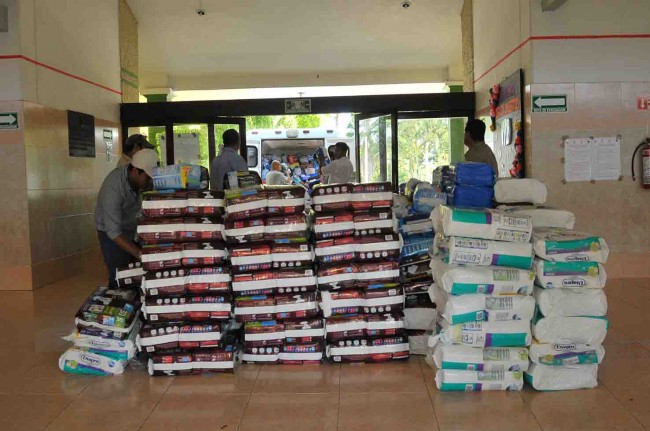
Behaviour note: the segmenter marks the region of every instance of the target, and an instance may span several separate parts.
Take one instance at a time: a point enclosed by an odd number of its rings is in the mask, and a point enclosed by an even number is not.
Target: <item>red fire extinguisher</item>
[[[641,149],[642,167],[642,187],[646,189],[650,189],[650,138],[646,138],[646,140],[640,143],[636,148],[633,154],[631,166],[632,171],[632,175],[633,181],[636,181],[635,170],[635,160],[637,152]]]

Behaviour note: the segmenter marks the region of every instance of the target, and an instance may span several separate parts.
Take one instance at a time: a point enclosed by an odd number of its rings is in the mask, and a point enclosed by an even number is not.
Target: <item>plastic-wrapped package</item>
[[[533,228],[531,217],[511,215],[501,211],[490,209],[472,209],[454,208],[442,205],[436,208],[430,215],[436,232],[441,232],[446,236],[453,236],[513,242],[529,242],[531,237]]]
[[[234,274],[232,281],[232,289],[235,294],[243,296],[268,295],[275,293],[277,284],[275,280],[273,271],[267,270],[269,271],[255,271],[248,273]]]
[[[137,341],[139,350],[149,353],[158,352],[179,348],[184,350],[216,348],[220,347],[221,333],[221,325],[217,322],[213,323],[189,324],[173,323],[158,325],[145,325],[138,336]]]
[[[312,197],[312,204],[313,208],[316,212],[331,211],[337,211],[352,208],[352,195],[353,185],[348,183],[342,183],[340,184],[318,185],[313,188]]]
[[[122,374],[126,365],[126,361],[116,360],[109,357],[94,353],[84,349],[73,347],[62,354],[59,359],[59,368],[63,371],[68,373],[77,374],[100,375],[100,376],[117,375]]]
[[[455,167],[455,181],[458,185],[481,186],[490,187],[495,184],[495,173],[491,166],[483,163],[467,162],[458,162]]]
[[[273,257],[271,253],[271,245],[266,243],[258,243],[260,244],[241,245],[233,246],[230,251],[230,257],[232,268],[234,273],[242,273],[252,271],[268,270],[272,268]]]
[[[547,289],[562,288],[581,289],[585,288],[590,289],[601,289],[605,287],[607,276],[603,265],[596,262],[555,262],[536,259],[534,265],[536,272],[536,281],[538,285]]]
[[[490,295],[531,295],[533,290],[535,275],[534,271],[515,268],[449,265],[434,257],[431,261],[432,272],[438,286],[452,295],[474,294],[478,293]]]
[[[543,227],[556,228],[573,229],[575,222],[575,216],[572,212],[543,206],[514,206],[500,205],[498,209],[514,215],[531,217],[534,228],[545,228]]]
[[[284,325],[274,320],[270,321],[248,322],[244,324],[244,341],[247,348],[254,347],[279,346],[284,345],[285,335]]]
[[[396,218],[399,219],[407,217],[409,213],[410,203],[409,199],[405,196],[401,195],[394,195],[393,200],[392,211]]]
[[[431,252],[432,246],[434,241],[434,237],[432,233],[426,233],[424,234],[411,235],[407,236],[400,235],[400,241],[402,244],[400,256],[403,260],[421,256],[429,256]]]
[[[364,316],[359,314],[350,314],[346,315],[334,316],[327,319],[325,328],[326,336],[329,341],[359,338],[363,337],[367,328],[367,323]]]
[[[268,201],[268,214],[273,216],[280,215],[285,215],[302,214],[305,209],[305,188],[298,186],[266,186],[265,189],[267,191]]]
[[[344,211],[339,211],[335,213],[316,214],[314,220],[314,234],[317,239],[326,239],[336,237],[350,236],[354,234],[355,228],[354,217],[352,213]]]
[[[368,339],[340,340],[333,344],[328,345],[326,354],[333,362],[381,362],[393,360],[407,359],[409,356],[409,346],[408,339],[405,335],[385,338]]]
[[[430,335],[429,331],[423,330],[407,330],[407,332],[409,343],[409,351],[411,355],[427,355],[428,349],[428,338]]]
[[[116,280],[118,287],[123,288],[127,288],[140,286],[143,278],[146,272],[142,267],[141,262],[134,262],[123,268],[118,268],[116,272]]]
[[[465,370],[476,371],[526,371],[529,366],[529,358],[528,349],[524,347],[479,348],[462,345],[454,345],[438,344],[433,353],[433,359],[437,369]]]
[[[523,389],[523,372],[519,371],[479,371],[457,370],[449,370],[446,369],[437,371],[435,380],[437,388],[442,391],[487,391],[491,390],[506,391],[518,391]]]
[[[356,212],[353,217],[355,233],[355,235],[368,235],[389,234],[394,232],[394,220],[393,220],[390,208],[382,210],[376,210]]]
[[[322,361],[324,353],[322,343],[314,342],[313,343],[284,345],[278,356],[279,362],[283,364],[317,364]]]
[[[533,252],[531,243],[519,243],[487,240],[461,237],[446,237],[437,233],[434,242],[434,249],[437,256],[442,258],[446,263],[453,264],[464,264],[486,266],[502,266],[525,269],[531,268],[533,260]]]
[[[405,294],[404,317],[407,329],[412,330],[429,330],[434,326],[438,313],[437,314],[436,305],[430,300],[427,290],[421,293],[413,294],[408,294],[409,284],[404,287]]]
[[[243,362],[248,363],[254,363],[273,364],[279,362],[279,355],[282,348],[281,346],[269,346],[265,347],[247,347],[243,353],[242,358]]]
[[[224,267],[202,267],[187,269],[181,268],[177,270],[175,269],[152,272],[148,273],[142,283],[141,289],[145,296],[169,296],[189,294],[194,295],[221,293],[228,293],[230,290],[230,275]]]
[[[412,211],[418,214],[429,214],[438,206],[447,204],[447,194],[443,192],[438,191],[438,188],[428,183],[421,183],[416,186],[413,199]]]
[[[328,317],[340,315],[357,314],[362,312],[365,301],[363,292],[359,290],[343,290],[339,291],[321,291],[321,309],[322,307],[324,317]]]
[[[382,208],[391,208],[393,199],[392,186],[390,182],[378,182],[374,183],[355,184],[352,188],[352,200],[351,204],[354,211],[359,211]]]
[[[305,267],[306,268],[282,269],[273,271],[273,275],[274,283],[278,293],[300,293],[316,291],[317,289],[317,280],[313,269]]]
[[[609,252],[609,248],[603,238],[585,233],[565,229],[555,228],[535,228],[533,235],[533,241],[535,253],[540,257],[546,260],[560,262],[585,262],[590,261],[604,264],[607,260]]]
[[[359,261],[384,260],[397,260],[400,255],[400,243],[398,235],[393,233],[380,235],[371,235],[360,237],[353,246],[356,253],[356,257]]]
[[[406,237],[411,235],[428,234],[433,235],[433,224],[430,217],[430,213],[428,214],[417,214],[405,217],[399,219],[399,232],[401,236]]]
[[[323,318],[315,317],[317,318],[295,320],[284,322],[285,340],[285,344],[292,344],[313,343],[315,342],[322,343],[325,337],[325,328]]]
[[[238,220],[226,220],[224,234],[228,243],[233,244],[239,243],[258,242],[264,240],[264,238],[266,227],[266,219],[261,219]]]
[[[433,280],[433,274],[430,267],[431,263],[431,258],[423,256],[419,259],[411,259],[401,262],[400,267],[402,281],[406,283],[411,283],[426,282],[430,285]]]
[[[145,270],[150,271],[181,267],[212,266],[221,264],[227,255],[224,243],[198,243],[166,244],[147,246],[143,247],[142,252],[142,264]]]
[[[539,317],[534,320],[532,326],[532,332],[536,340],[541,343],[569,343],[588,344],[595,345],[602,344],[606,336],[609,324],[607,319],[603,317]]]
[[[205,187],[202,183],[202,166],[184,163],[182,163],[160,167],[155,167],[153,171],[153,186],[155,190],[181,190],[185,189],[198,190],[208,187],[206,183]]]
[[[275,300],[273,296],[267,295],[256,295],[252,296],[242,296],[235,298],[234,314],[237,321],[242,322],[269,321],[275,320],[276,316]],[[233,285],[233,291],[235,288]]]
[[[448,204],[463,208],[488,208],[492,206],[493,192],[493,188],[489,187],[475,186],[464,186],[458,185],[453,188],[453,193],[448,196]]]
[[[319,311],[318,297],[316,292],[307,292],[309,293],[291,294],[277,294],[275,297],[275,309],[277,320],[283,320],[308,319],[317,316]]]
[[[178,237],[180,241],[185,242],[197,241],[204,242],[223,241],[224,237],[224,227],[223,220],[219,218],[212,219],[207,217],[186,217],[183,221],[183,225],[182,229],[179,233]]]
[[[530,347],[530,359],[533,363],[552,366],[571,365],[598,364],[602,363],[606,351],[602,345],[592,345],[573,343],[533,343]]]
[[[165,376],[199,374],[209,372],[233,372],[235,365],[235,347],[232,345],[227,345],[219,349],[213,349],[191,353],[160,353],[152,355],[148,362],[148,371],[151,376]]]
[[[500,203],[510,204],[515,203],[528,203],[532,204],[543,205],[546,201],[548,193],[548,188],[545,183],[535,178],[521,178],[519,179],[507,178],[497,180],[494,187],[495,193],[495,200]]]
[[[281,243],[281,244],[272,244],[272,256],[273,268],[311,267],[315,255],[309,244],[301,244]]]
[[[405,329],[406,323],[404,317],[397,313],[390,313],[388,312],[384,314],[368,314],[364,316],[366,323],[365,332],[365,336],[371,338],[400,336],[405,334]]]
[[[501,321],[530,321],[534,317],[535,309],[535,299],[530,296],[513,295],[509,296],[490,296],[482,294],[451,295],[441,289],[432,287],[430,294],[443,318],[453,325],[477,321],[486,321],[490,322]]]
[[[180,240],[180,233],[184,227],[184,219],[179,217],[180,218],[167,218],[161,219],[157,218],[141,220],[138,224],[137,231],[138,236],[143,243],[148,244],[168,243],[179,242]]]
[[[135,320],[135,324],[125,339],[106,337],[99,335],[84,333],[78,330],[63,339],[74,343],[75,348],[86,350],[93,353],[108,357],[112,359],[126,361],[132,359],[136,352],[136,339],[142,325],[139,320]]]
[[[360,287],[375,285],[381,285],[390,286],[399,283],[400,272],[399,269],[399,263],[395,261],[390,262],[386,261],[381,262],[374,262],[360,263],[355,265],[355,270],[357,285]]]
[[[184,216],[187,212],[187,191],[151,191],[143,193],[142,210],[143,215],[147,218],[170,217],[179,217]]]
[[[129,333],[136,318],[139,307],[139,299],[135,290],[124,290],[112,289],[105,287],[100,287],[89,296],[76,313],[76,317],[75,321],[78,326],[85,327],[93,327],[101,329],[117,330],[121,332]]]
[[[349,263],[325,267],[319,267],[318,272],[317,281],[319,290],[336,290],[350,288],[356,286],[357,277],[355,271],[355,265]]]
[[[546,317],[579,316],[605,316],[607,312],[607,299],[603,289],[585,289],[565,288],[545,289],[537,287],[534,292],[534,296],[540,311]]]
[[[197,217],[187,217],[183,218],[161,219],[148,219],[140,222],[137,228],[138,235],[145,244],[157,244],[169,242],[206,242],[223,241],[224,237],[224,227],[223,220],[219,218]]]
[[[308,235],[307,231],[308,227],[304,214],[299,214],[297,215],[282,216],[274,217],[270,217],[266,219],[265,239],[270,240],[300,237],[305,239]]]
[[[403,294],[403,291],[399,285],[395,287],[383,288],[367,288],[364,293],[363,313],[370,314],[398,313],[403,310],[405,298]]]
[[[347,236],[349,237],[341,237],[325,239],[316,241],[316,245],[315,254],[319,263],[324,264],[332,264],[344,262],[349,262],[353,260],[358,256],[355,252],[357,240],[353,237]]]
[[[225,194],[226,202],[226,214],[227,220],[238,220],[254,218],[258,218],[267,214],[268,203],[267,192],[259,186],[253,187],[227,190]]]
[[[598,386],[597,374],[598,370],[598,365],[578,365],[556,366],[550,366],[533,363],[525,374],[525,381],[535,389],[541,391],[571,390],[593,388]]]
[[[524,347],[530,345],[532,341],[531,330],[531,326],[529,321],[518,321],[471,322],[455,325],[451,325],[444,321],[442,323],[441,333],[430,338],[429,343],[431,348],[439,341],[446,344],[461,344],[476,347]]]
[[[224,191],[208,190],[202,191],[187,191],[187,204],[185,212],[188,215],[203,217],[213,217],[222,216],[225,211]]]
[[[142,328],[137,337],[136,342],[139,351],[143,351],[148,353],[169,351],[179,348],[179,342],[180,324],[177,322],[170,322],[172,323],[156,324],[145,324]]]
[[[147,298],[142,307],[142,311],[145,317],[150,322],[200,321],[223,320],[227,320],[231,314],[231,310],[230,297],[225,295],[214,295],[212,296],[189,296],[158,298]]]

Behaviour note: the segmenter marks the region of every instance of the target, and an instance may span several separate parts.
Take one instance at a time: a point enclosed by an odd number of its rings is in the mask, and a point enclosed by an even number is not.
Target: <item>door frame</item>
[[[398,180],[398,111],[395,109],[379,112],[372,112],[358,113],[354,114],[355,140],[357,154],[356,161],[357,182],[361,182],[361,170],[361,159],[360,152],[361,148],[360,143],[359,122],[363,120],[380,117],[390,117],[391,125],[391,180],[393,192],[397,193],[399,185]]]

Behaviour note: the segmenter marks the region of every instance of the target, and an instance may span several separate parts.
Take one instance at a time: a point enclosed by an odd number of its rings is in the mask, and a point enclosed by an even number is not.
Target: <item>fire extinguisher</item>
[[[635,148],[632,159],[631,167],[632,171],[632,175],[633,181],[636,181],[635,170],[635,160],[637,152],[641,149],[642,165],[642,187],[646,189],[650,189],[650,138],[646,138],[646,140],[642,142]]]

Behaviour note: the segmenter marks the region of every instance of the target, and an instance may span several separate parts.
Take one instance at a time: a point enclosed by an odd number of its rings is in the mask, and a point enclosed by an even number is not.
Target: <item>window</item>
[[[254,146],[248,145],[247,148],[247,163],[249,168],[256,168],[258,164],[258,149]]]

